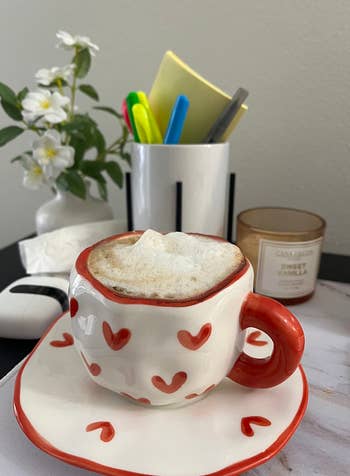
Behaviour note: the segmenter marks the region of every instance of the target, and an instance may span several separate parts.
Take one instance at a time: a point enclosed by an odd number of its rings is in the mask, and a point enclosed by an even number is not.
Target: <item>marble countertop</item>
[[[306,345],[302,363],[309,383],[309,401],[308,408],[299,428],[283,450],[267,463],[246,473],[250,476],[277,476],[281,475],[310,476],[314,475],[331,476],[350,475],[350,310],[350,285],[328,281],[319,281],[314,297],[306,303],[289,307],[291,311],[296,315],[302,324],[306,339]]]
[[[306,347],[302,363],[308,379],[310,392],[308,409],[297,431],[282,451],[265,464],[244,474],[251,476],[282,476],[286,475],[305,476],[338,476],[350,474],[350,371],[350,284],[344,284],[327,281],[319,281],[314,297],[306,303],[290,307],[291,311],[298,317],[302,324],[306,337]],[[86,476],[96,474],[81,469],[69,466],[45,454],[32,445],[18,427],[12,412],[12,398],[14,378],[16,371],[0,382],[0,467],[7,476],[33,475],[38,476]]]

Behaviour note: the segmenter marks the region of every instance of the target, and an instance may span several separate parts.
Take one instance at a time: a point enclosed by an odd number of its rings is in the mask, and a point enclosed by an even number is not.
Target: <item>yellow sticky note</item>
[[[148,98],[149,102],[162,134],[164,136],[168,123],[172,108],[179,94],[183,94],[188,97],[190,104],[181,138],[181,143],[201,143],[206,136],[215,121],[229,103],[232,97],[209,82],[192,69],[171,51],[167,51],[163,58]],[[247,109],[247,105],[242,105],[239,111],[228,128],[221,140],[224,141],[232,132]]]

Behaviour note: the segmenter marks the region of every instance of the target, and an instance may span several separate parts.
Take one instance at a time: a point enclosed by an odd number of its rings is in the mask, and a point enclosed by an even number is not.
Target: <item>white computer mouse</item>
[[[35,339],[40,337],[51,322],[69,308],[68,297],[68,279],[61,277],[39,276],[34,276],[36,275],[22,278],[14,282],[5,288],[0,294],[0,337],[22,339]]]

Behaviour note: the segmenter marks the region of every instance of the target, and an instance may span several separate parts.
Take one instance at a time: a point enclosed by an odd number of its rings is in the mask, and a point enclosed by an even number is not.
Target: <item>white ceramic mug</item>
[[[70,280],[70,306],[72,329],[78,351],[91,378],[98,384],[143,404],[153,405],[186,404],[205,395],[227,376],[239,383],[252,387],[269,387],[279,384],[294,372],[302,356],[304,345],[303,331],[297,319],[281,304],[271,299],[252,293],[253,271],[251,264],[246,260],[243,267],[204,294],[183,301],[127,297],[114,292],[103,285],[90,274],[87,264],[89,254],[94,247],[114,239],[142,233],[131,232],[108,238],[83,251],[78,258]],[[246,327],[255,327],[267,333],[274,341],[274,351],[269,359],[256,359],[242,353]]]
[[[148,144],[134,143],[132,153],[132,173],[131,177],[133,221],[134,229],[141,230],[150,228],[161,231],[175,231],[176,219],[176,182],[182,182],[182,231],[189,232],[195,230],[199,233],[224,236],[228,196],[227,192],[229,179],[229,143],[207,144],[182,144],[178,145]]]

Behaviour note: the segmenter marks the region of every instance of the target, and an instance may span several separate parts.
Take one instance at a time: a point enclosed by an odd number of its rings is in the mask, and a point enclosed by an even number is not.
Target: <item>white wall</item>
[[[229,92],[243,85],[251,92],[248,103],[250,110],[232,138],[232,167],[238,176],[236,211],[253,206],[273,205],[303,208],[320,213],[328,222],[325,251],[350,254],[349,236],[350,232],[350,119],[349,115],[350,81],[350,3],[345,0],[256,0],[252,1],[242,0],[99,0],[2,0],[0,6],[0,80],[10,84],[17,90],[27,84],[33,86],[33,75],[39,67],[65,64],[67,55],[54,47],[56,30],[62,28],[74,33],[87,34],[101,47],[88,81],[97,86],[104,103],[118,106],[126,92],[135,89],[149,89],[164,51],[171,49],[209,79]],[[34,231],[34,211],[49,196],[48,192],[30,192],[21,187],[21,169],[9,164],[9,159],[28,146],[29,136],[0,150],[0,220],[1,226],[0,247]],[[124,213],[124,193],[113,190],[111,198],[116,214]],[[114,125],[109,118],[99,115],[108,136],[112,136]],[[5,116],[0,112],[0,128],[8,124]],[[90,104],[84,100],[80,104]]]

